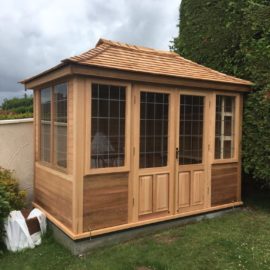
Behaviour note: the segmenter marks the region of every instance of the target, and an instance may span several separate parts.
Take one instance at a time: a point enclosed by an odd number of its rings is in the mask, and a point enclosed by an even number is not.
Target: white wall
[[[21,188],[27,190],[27,196],[28,202],[32,199],[33,191],[33,156],[34,158],[33,149],[34,144],[33,139],[33,118],[27,119],[5,120],[0,120],[0,166],[4,168],[14,170],[14,174],[17,179],[19,183]]]

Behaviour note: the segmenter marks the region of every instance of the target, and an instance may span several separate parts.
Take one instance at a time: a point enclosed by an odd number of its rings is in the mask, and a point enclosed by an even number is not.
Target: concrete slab
[[[164,230],[183,225],[190,223],[198,222],[204,219],[210,219],[221,216],[230,212],[237,211],[242,208],[240,207],[223,210],[186,217],[173,220],[156,223],[134,228],[124,230],[93,237],[74,241],[57,227],[53,223],[49,222],[49,226],[53,233],[55,240],[70,250],[73,255],[77,255],[84,254],[93,250],[97,248],[114,245],[123,242],[136,238],[143,236],[149,235]]]

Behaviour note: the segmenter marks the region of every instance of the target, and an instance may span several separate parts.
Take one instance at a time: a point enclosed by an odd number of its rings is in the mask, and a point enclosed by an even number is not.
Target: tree
[[[260,178],[270,185],[270,145],[269,132],[270,114],[269,110],[270,68],[270,0],[264,0],[182,0],[180,8],[179,31],[179,35],[173,40],[171,48],[184,57],[219,71],[245,79],[253,81],[255,93],[249,94],[245,102],[244,115],[243,144],[243,165],[246,172],[252,173],[255,178]]]
[[[25,94],[23,98],[17,98],[17,97],[10,99],[4,99],[4,100],[1,107],[3,109],[1,110],[9,111],[17,113],[20,113],[33,112],[33,98],[34,97],[30,96],[29,97]]]
[[[27,118],[33,117],[33,98],[32,96],[28,96],[25,94],[23,98],[18,98],[4,99],[4,100],[0,108],[0,120],[10,119]]]

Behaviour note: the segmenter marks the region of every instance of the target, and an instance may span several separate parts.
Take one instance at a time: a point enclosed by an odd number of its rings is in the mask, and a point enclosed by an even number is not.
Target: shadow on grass
[[[266,187],[262,187],[261,183],[254,180],[250,178],[246,177],[243,182],[242,191],[242,197],[245,206],[256,210],[259,210],[270,213],[270,189]]]

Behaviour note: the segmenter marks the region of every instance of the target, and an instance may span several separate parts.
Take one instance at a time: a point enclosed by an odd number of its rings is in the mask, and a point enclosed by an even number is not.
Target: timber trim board
[[[49,70],[47,73],[45,72],[37,76],[21,82],[25,84],[25,89],[33,89],[45,84],[49,81],[53,81],[66,76],[76,75],[80,75],[89,76],[100,78],[104,78],[136,82],[153,83],[175,86],[184,87],[194,87],[215,90],[220,90],[242,92],[251,92],[251,85],[247,85],[234,83],[230,83],[208,80],[204,80],[187,78],[174,76],[153,74],[144,72],[132,71],[126,71],[118,69],[114,69],[110,68],[77,64],[66,64],[55,69]]]
[[[209,212],[212,212],[220,210],[238,207],[243,205],[243,201],[238,201],[240,202],[236,202],[218,206],[212,207],[207,208],[202,210],[197,210],[189,212],[174,215],[166,216],[145,220],[143,220],[131,223],[116,226],[87,232],[75,234],[67,227],[61,222],[43,208],[36,203],[33,201],[32,205],[37,208],[44,212],[47,218],[65,233],[73,240],[77,240],[105,234],[122,230],[129,229],[142,226],[160,222],[172,220],[185,217],[197,215]]]
[[[73,114],[75,120],[73,126],[73,167],[73,192],[72,196],[73,210],[73,231],[79,233],[83,231],[83,184],[84,168],[85,150],[84,146],[85,136],[85,107],[86,89],[87,83],[84,79],[76,77],[74,80],[74,89],[76,89],[73,94],[74,101],[73,104]],[[82,132],[78,132],[79,129]]]
[[[47,84],[59,79],[62,79],[71,75],[72,75],[72,70],[71,65],[65,65],[67,66],[62,66],[56,69],[48,71],[47,73],[45,72],[32,78],[32,79],[20,82],[24,84],[26,89],[31,89],[35,90],[35,88],[40,88],[40,86],[46,86]]]
[[[195,79],[180,77],[164,75],[153,74],[144,72],[133,71],[127,71],[102,67],[77,64],[72,64],[72,70],[73,74],[111,78],[112,79],[119,79],[136,82],[145,82],[161,84],[177,86],[197,87],[201,88],[221,90],[227,90],[245,92],[249,92],[251,88],[251,85],[238,84],[204,80]]]

